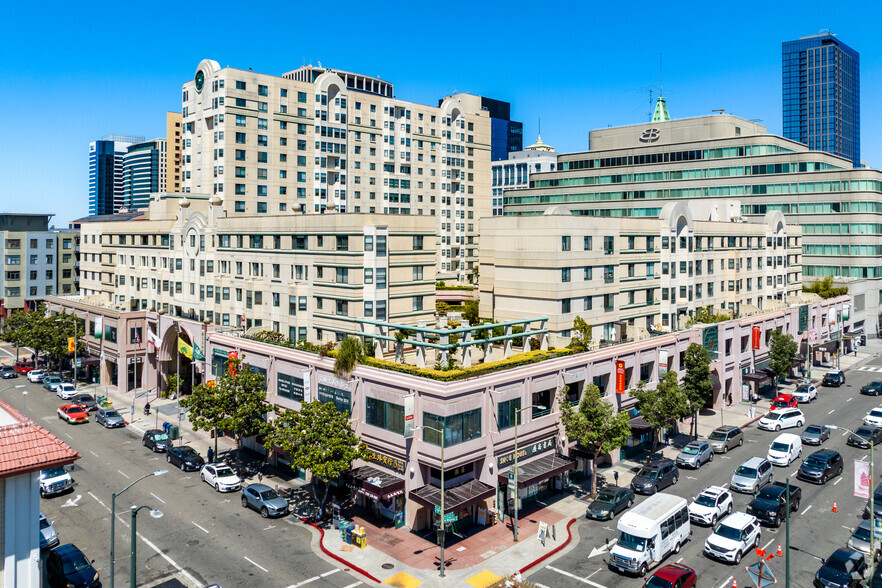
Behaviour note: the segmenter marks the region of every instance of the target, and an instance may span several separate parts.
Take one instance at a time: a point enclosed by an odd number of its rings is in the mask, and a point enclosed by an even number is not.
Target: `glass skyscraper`
[[[96,215],[114,214],[124,203],[123,174],[123,162],[129,145],[145,141],[143,136],[111,134],[89,144],[89,215]]]
[[[858,53],[828,32],[782,43],[783,134],[786,138],[806,144],[812,150],[823,151],[849,159],[856,167],[860,166],[860,61]]]

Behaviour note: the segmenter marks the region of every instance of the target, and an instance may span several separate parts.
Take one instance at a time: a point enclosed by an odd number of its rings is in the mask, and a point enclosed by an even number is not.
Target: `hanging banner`
[[[625,375],[625,361],[617,360],[615,366],[616,364],[616,394],[624,394],[626,386]]]
[[[404,395],[404,438],[407,439],[412,438],[414,433],[414,394]]]
[[[228,371],[231,376],[235,377],[237,372],[233,364],[231,362],[228,366]],[[229,351],[228,354],[228,360],[238,359],[238,351]]]
[[[668,372],[669,366],[668,362],[669,360],[669,355],[668,351],[664,350],[659,350],[659,363],[658,365],[659,377],[660,380],[664,374]]]
[[[75,350],[75,338],[73,337],[69,337],[68,340],[68,347],[67,349],[68,353],[73,353]]]
[[[101,339],[103,330],[103,317],[99,316],[95,318],[94,325],[94,332],[93,334],[95,339]]]
[[[188,359],[193,360],[193,347],[186,343],[182,338],[178,337],[178,352]]]
[[[809,343],[813,345],[817,343],[817,331],[814,329],[810,329],[809,332]]]
[[[703,328],[703,346],[710,352],[716,352],[718,349],[718,325],[714,325]]]
[[[842,316],[842,321],[844,322],[849,320],[850,312],[850,304],[848,303],[844,303],[843,305]]]
[[[311,387],[311,372],[306,370],[303,374],[303,402],[309,402],[312,400]]]
[[[808,305],[803,305],[799,307],[799,316],[798,320],[799,324],[799,333],[805,332],[808,328]]]
[[[869,499],[870,493],[870,488],[872,481],[870,478],[870,463],[866,461],[855,460],[854,465],[855,472],[854,485],[854,496],[862,498]]]
[[[202,351],[198,346],[198,345],[194,343],[193,350],[194,359],[198,361],[204,361],[205,359],[204,353]]]
[[[752,326],[752,350],[760,350],[761,330],[761,326]]]

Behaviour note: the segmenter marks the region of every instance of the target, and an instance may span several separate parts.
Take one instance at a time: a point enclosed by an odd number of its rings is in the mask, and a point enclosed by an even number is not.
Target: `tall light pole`
[[[137,506],[133,505],[131,508],[131,533],[130,556],[130,588],[136,588],[136,540],[137,534],[136,530],[137,520],[137,515],[140,510],[146,508],[151,508],[150,512],[150,516],[155,519],[161,518],[164,514],[160,511],[147,506]]]
[[[518,523],[519,501],[518,474],[518,443],[517,426],[521,412],[528,409],[537,408],[543,411],[546,407],[542,405],[530,405],[522,408],[515,409],[514,430],[514,462],[513,466],[514,480],[514,514],[513,521],[514,541],[518,542]]]
[[[870,539],[870,556],[869,558],[870,580],[868,584],[868,588],[873,588],[875,571],[874,567],[875,561],[876,536],[875,517],[874,513],[875,509],[875,497],[872,483],[875,479],[874,470],[874,445],[873,441],[862,436],[847,428],[835,425],[826,425],[830,430],[844,430],[862,441],[867,442],[870,447],[870,476],[869,497]]]
[[[437,534],[439,540],[441,564],[440,565],[440,577],[445,577],[445,563],[444,552],[446,528],[445,514],[445,478],[444,459],[445,437],[445,430],[429,426],[423,425],[418,427],[414,427],[414,431],[421,429],[431,430],[439,434],[441,439],[440,468],[440,511],[441,524]]]
[[[115,551],[115,504],[116,498],[137,483],[146,478],[153,476],[160,476],[166,474],[168,470],[159,470],[146,474],[140,477],[118,492],[112,493],[111,504],[111,520],[110,543],[110,579],[109,584],[110,588],[114,588],[114,584],[115,580],[114,575],[115,561],[114,563]]]

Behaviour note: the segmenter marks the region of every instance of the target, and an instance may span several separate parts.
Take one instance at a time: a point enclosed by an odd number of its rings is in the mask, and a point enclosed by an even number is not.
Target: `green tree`
[[[39,310],[30,314],[36,315],[31,319],[33,328],[31,345],[36,351],[41,350],[54,359],[56,364],[60,367],[63,359],[73,355],[68,353],[68,339],[74,336],[74,331],[76,327],[77,339],[76,343],[78,354],[85,350],[85,345],[79,341],[85,333],[85,322],[74,315],[63,312],[55,315],[45,316],[45,308],[42,304]]]
[[[848,287],[833,287],[833,276],[830,275],[816,281],[809,285],[803,285],[803,292],[818,294],[823,299],[844,295],[848,293]]]
[[[334,372],[337,377],[343,377],[348,378],[352,372],[360,362],[363,354],[363,347],[359,339],[350,336],[345,338],[341,343],[335,359],[334,368]]]
[[[0,334],[0,339],[13,345],[16,347],[16,362],[19,359],[18,348],[28,346],[30,342],[32,319],[34,313],[21,310],[16,310],[11,313],[3,324],[3,330]]]
[[[470,298],[464,302],[464,309],[462,313],[463,319],[468,320],[470,325],[474,325],[478,324],[479,316],[479,299]]]
[[[659,441],[659,433],[672,422],[689,414],[689,408],[686,396],[679,384],[677,373],[673,371],[667,371],[654,389],[647,389],[642,381],[630,394],[637,399],[637,408],[641,416],[653,430],[653,442],[648,461],[653,457]]]
[[[798,345],[791,335],[785,334],[779,329],[774,329],[771,333],[771,338],[769,344],[769,357],[770,355],[769,367],[776,374],[775,383],[776,395],[778,388],[778,379],[785,378],[788,376],[793,366],[793,358],[798,349]]]
[[[448,303],[441,301],[437,301],[436,304],[436,311],[440,314],[446,314],[448,311],[450,306]]]
[[[182,383],[182,379],[179,374],[173,373],[175,374],[169,374],[166,379],[166,388],[162,395],[164,398],[169,397],[173,394],[177,395],[180,389],[180,384]]]
[[[624,412],[615,413],[611,403],[603,399],[597,386],[592,383],[586,387],[577,409],[571,405],[567,397],[569,387],[565,386],[558,393],[559,406],[561,407],[561,419],[568,438],[574,440],[591,453],[592,484],[591,482],[592,498],[596,495],[597,486],[596,471],[596,459],[620,447],[625,443],[631,432],[628,413]]]
[[[318,505],[318,519],[322,519],[330,481],[335,480],[349,470],[354,460],[366,458],[369,452],[352,429],[348,414],[337,411],[334,404],[311,401],[302,404],[299,411],[284,409],[270,422],[264,444],[268,450],[275,446],[286,452],[292,466],[310,471],[312,475],[312,493]]]
[[[576,316],[573,323],[573,329],[575,334],[571,339],[570,347],[585,350],[589,348],[591,343],[592,330],[592,326],[579,316]]]
[[[199,384],[191,394],[181,399],[180,406],[187,410],[187,416],[194,430],[212,431],[214,438],[214,452],[217,456],[217,446],[218,430],[222,428],[225,416],[222,403],[217,394],[218,389],[214,387],[209,387],[204,384]]]
[[[685,352],[684,361],[685,373],[683,378],[682,389],[685,395],[689,412],[692,416],[692,421],[690,427],[690,435],[693,439],[697,434],[697,418],[699,410],[706,405],[712,394],[713,387],[710,370],[711,357],[709,351],[703,346],[696,343],[691,343]]]

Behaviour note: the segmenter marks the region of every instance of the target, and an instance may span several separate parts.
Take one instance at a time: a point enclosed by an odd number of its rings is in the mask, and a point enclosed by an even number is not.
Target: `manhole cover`
[[[195,546],[199,544],[199,541],[197,540],[189,540],[191,541],[187,541],[186,545],[190,547]]]
[[[383,563],[381,567],[386,570],[389,570],[394,568],[394,565],[390,563]]]

